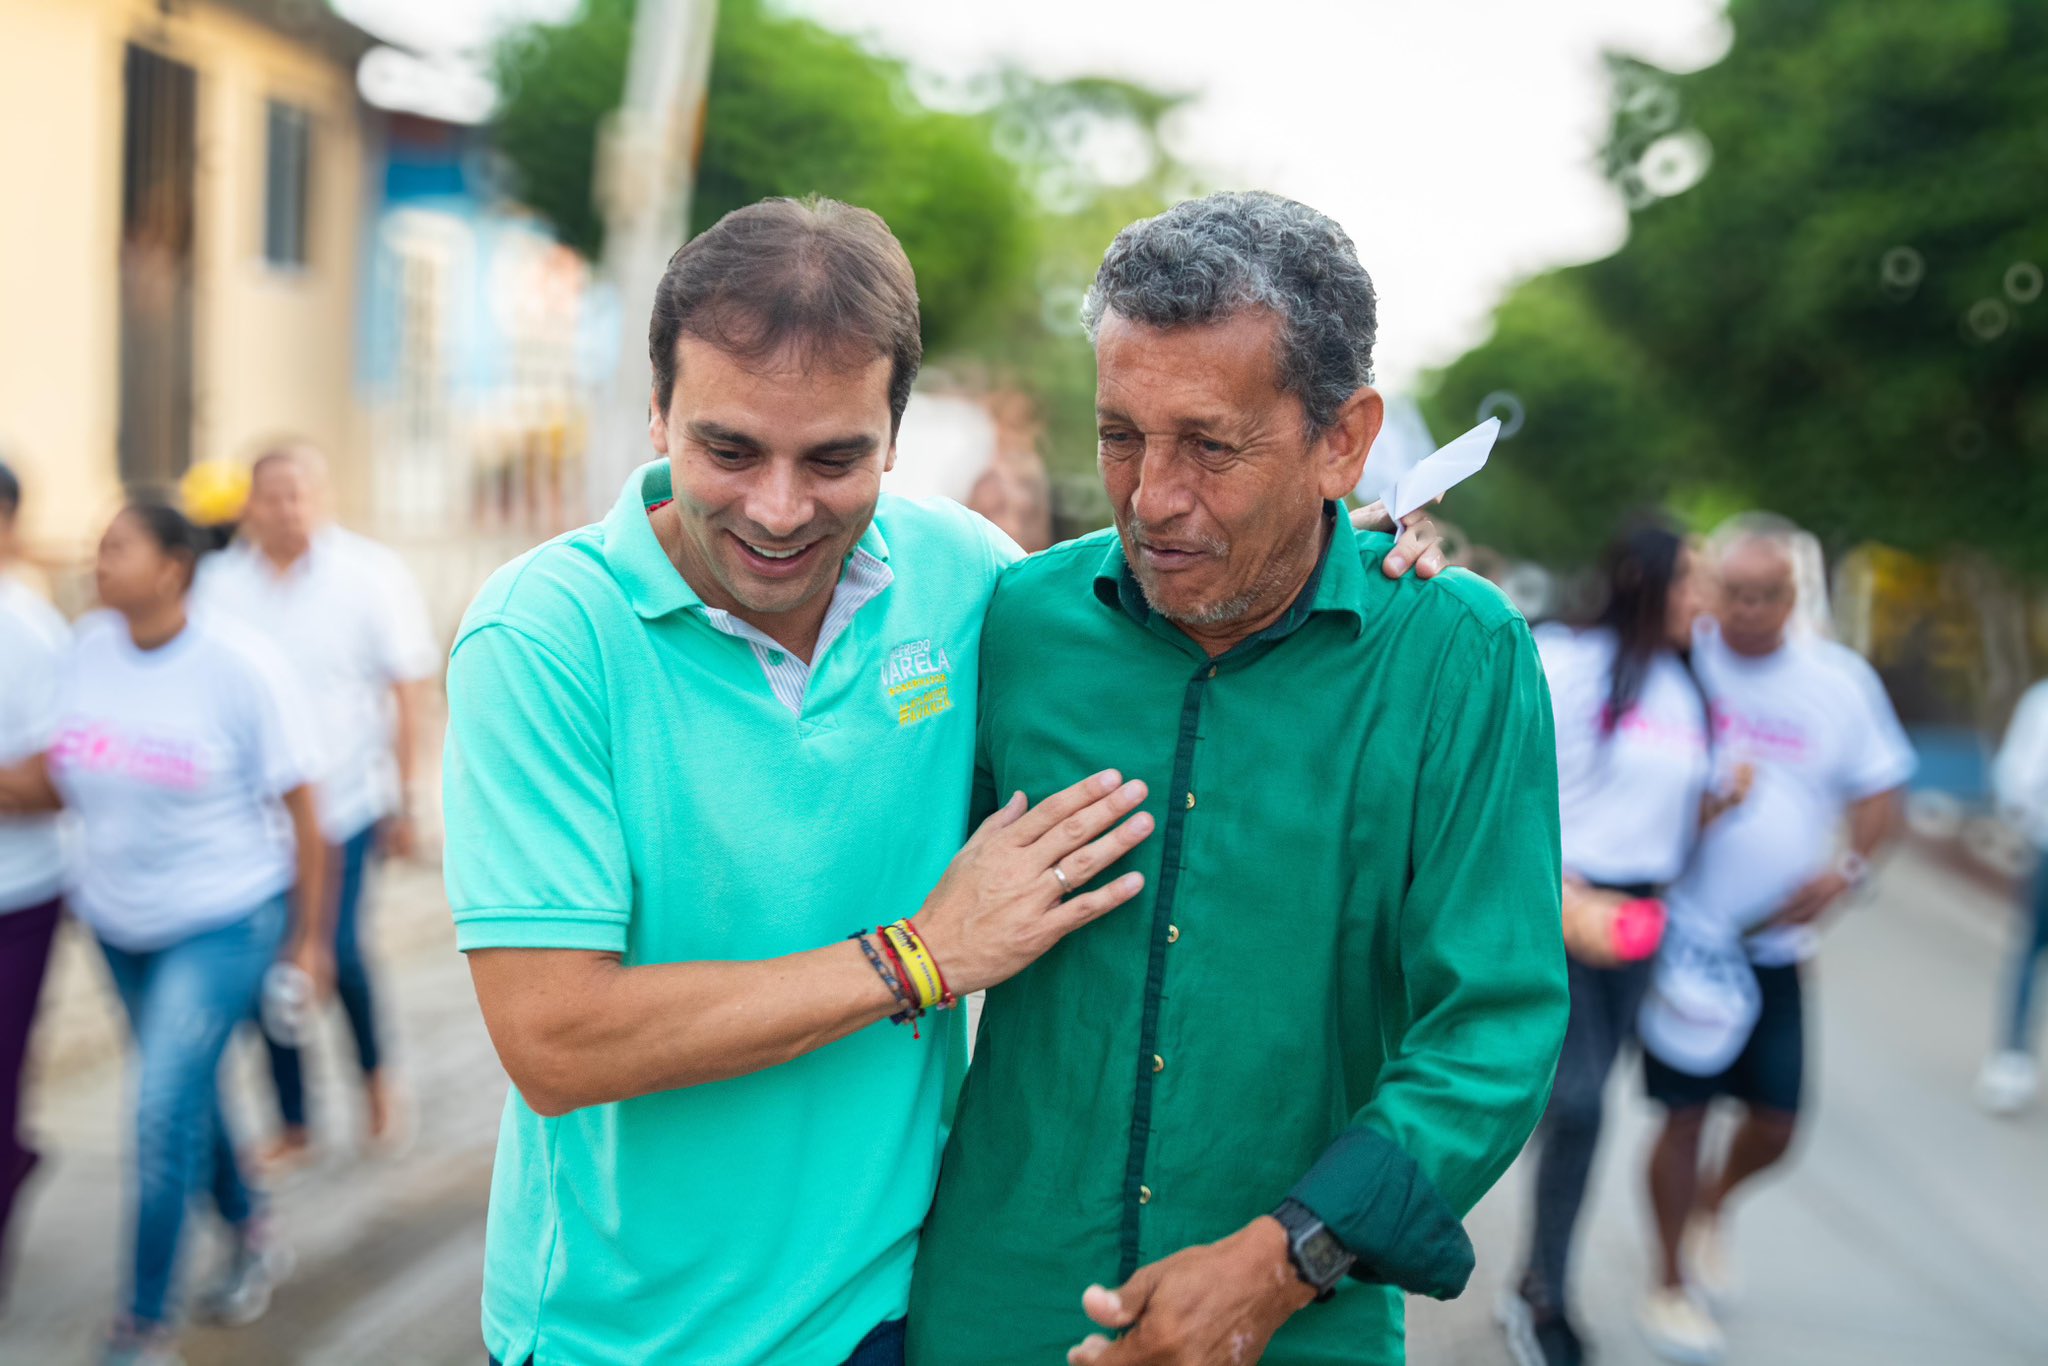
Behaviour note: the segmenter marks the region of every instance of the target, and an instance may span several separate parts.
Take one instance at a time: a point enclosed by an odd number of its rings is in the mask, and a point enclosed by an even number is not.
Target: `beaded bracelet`
[[[921,1011],[903,983],[884,960],[866,932],[856,931],[848,937],[858,943],[867,959],[902,1008],[889,1017],[895,1024],[914,1020]]]

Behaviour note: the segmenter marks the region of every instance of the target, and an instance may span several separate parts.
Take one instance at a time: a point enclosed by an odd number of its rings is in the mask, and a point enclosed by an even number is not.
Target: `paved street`
[[[2048,1113],[2010,1124],[1986,1120],[1968,1102],[2003,945],[2004,912],[1993,897],[1911,854],[1890,867],[1875,900],[1836,928],[1816,981],[1819,1006],[1816,1125],[1795,1169],[1738,1215],[1735,1240],[1747,1289],[1731,1325],[1731,1362],[1759,1366],[2020,1366],[2048,1361]],[[192,1333],[185,1349],[193,1366],[392,1362],[475,1366],[481,1223],[502,1090],[431,872],[401,868],[388,879],[376,926],[400,1057],[417,1103],[417,1140],[403,1156],[369,1163],[353,1151],[358,1118],[331,1086],[315,1092],[329,1157],[280,1193],[280,1212],[300,1255],[300,1270],[263,1323],[241,1331]],[[0,1363],[85,1361],[112,1302],[123,1174],[118,1160],[120,1087],[101,973],[75,935],[63,945],[43,1036],[32,1120],[52,1161],[31,1199],[11,1298],[0,1320]],[[1582,1254],[1584,1311],[1606,1366],[1648,1363],[1630,1318],[1645,1273],[1638,1163],[1648,1135],[1632,1072],[1616,1080],[1616,1123]],[[1524,1195],[1519,1170],[1473,1216],[1481,1269],[1461,1302],[1412,1308],[1413,1361],[1488,1366],[1503,1361],[1489,1307],[1515,1256]],[[323,1076],[341,1076],[340,1026],[332,1021]]]

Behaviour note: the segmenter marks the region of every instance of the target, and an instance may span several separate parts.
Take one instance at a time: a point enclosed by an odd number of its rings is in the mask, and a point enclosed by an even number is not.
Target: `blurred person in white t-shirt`
[[[65,865],[56,815],[0,820],[0,1294],[4,1294],[8,1230],[16,1199],[40,1159],[20,1130],[21,1081],[29,1037],[61,910]],[[0,463],[0,769],[21,762],[47,747],[60,659],[69,642],[69,628],[55,609],[9,573],[22,493],[13,470]]]
[[[1653,1346],[1673,1360],[1711,1361],[1721,1353],[1721,1336],[1708,1311],[1729,1296],[1731,1279],[1721,1221],[1730,1194],[1784,1159],[1796,1133],[1804,1079],[1803,965],[1816,951],[1822,917],[1866,880],[1872,861],[1900,827],[1903,789],[1915,758],[1875,672],[1859,655],[1810,631],[1788,629],[1798,605],[1793,528],[1756,518],[1715,539],[1716,610],[1698,632],[1691,658],[1714,709],[1716,766],[1749,765],[1754,775],[1743,801],[1706,829],[1696,856],[1669,893],[1669,928],[1639,1021],[1648,1093],[1667,1110],[1648,1173],[1662,1259],[1643,1320]],[[1741,1120],[1717,1169],[1701,1172],[1701,1131],[1710,1104],[1721,1097],[1741,1104]]]
[[[81,620],[59,667],[45,750],[0,771],[0,813],[22,815],[66,809],[76,817],[80,838],[66,903],[98,938],[134,1039],[136,1058],[133,1250],[125,1313],[118,1319],[102,1360],[127,1366],[175,1361],[174,1294],[189,1205],[207,1192],[231,1231],[231,1253],[219,1282],[198,1296],[198,1313],[216,1323],[243,1324],[262,1314],[288,1259],[270,1224],[262,1193],[241,1168],[217,1090],[221,1059],[235,1025],[251,1016],[271,967],[282,958],[317,983],[328,975],[324,863],[312,782],[320,767],[318,745],[290,671],[263,640],[229,623],[191,616],[186,605],[200,552],[200,533],[181,513],[161,503],[132,503],[116,516],[101,541],[95,570],[101,610]]]
[[[2007,992],[2003,1000],[1994,1050],[1979,1078],[1979,1101],[1994,1114],[2009,1115],[2024,1111],[2034,1100],[2039,1090],[2039,1069],[2034,1038],[2034,994],[2040,961],[2048,954],[2048,855],[2041,857],[2022,910]],[[2001,811],[2020,829],[2037,851],[2048,851],[2048,678],[2035,682],[2022,697],[1993,764],[1993,787]]]
[[[421,728],[418,721],[420,685],[438,672],[440,661],[420,592],[396,553],[329,521],[326,467],[317,450],[289,444],[256,460],[236,542],[204,563],[195,597],[199,610],[237,621],[268,639],[296,669],[329,760],[318,781],[323,834],[331,847],[336,994],[350,1026],[364,1090],[368,1138],[376,1146],[395,1139],[401,1122],[380,1036],[365,942],[366,883],[380,851],[409,855],[417,842],[410,796]],[[282,1169],[303,1161],[311,1151],[301,1049],[265,1034],[282,1127],[263,1155],[265,1165]]]
[[[1586,1351],[1568,1312],[1569,1255],[1603,1123],[1605,1086],[1616,1059],[1630,1040],[1658,929],[1655,900],[1682,869],[1704,821],[1710,758],[1708,705],[1687,660],[1697,608],[1690,550],[1676,528],[1646,519],[1620,533],[1603,554],[1604,606],[1583,629],[1548,624],[1535,634],[1552,700],[1558,759],[1562,845],[1568,903],[1593,913],[1583,933],[1566,932],[1571,1010],[1549,1101],[1535,1135],[1534,1211],[1526,1269],[1501,1300],[1497,1313],[1518,1366],[1580,1366]],[[1615,912],[1626,908],[1645,918],[1643,926],[1627,932]]]

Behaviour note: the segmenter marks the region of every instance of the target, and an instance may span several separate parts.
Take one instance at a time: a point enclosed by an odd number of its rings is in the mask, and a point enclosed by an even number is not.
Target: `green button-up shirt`
[[[1494,588],[1464,572],[1391,581],[1376,571],[1390,538],[1358,535],[1337,516],[1323,562],[1283,620],[1214,660],[1145,604],[1112,531],[1085,537],[1008,569],[985,621],[976,802],[982,813],[1017,789],[1035,801],[1106,765],[1147,780],[1157,833],[1104,877],[1141,869],[1146,891],[991,992],[917,1265],[910,1312],[912,1366],[1047,1366],[1093,1329],[1080,1307],[1088,1283],[1118,1284],[1141,1265],[1232,1233],[1291,1194],[1317,1212],[1359,1258],[1352,1282],[1291,1318],[1265,1356],[1270,1363],[1401,1361],[1401,1289],[1447,1298],[1463,1288],[1473,1257],[1459,1220],[1514,1158],[1544,1106],[1565,1021],[1557,786],[1548,693],[1525,621]]]

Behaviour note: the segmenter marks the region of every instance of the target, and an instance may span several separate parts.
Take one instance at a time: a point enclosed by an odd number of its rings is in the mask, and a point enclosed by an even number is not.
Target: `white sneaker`
[[[292,1252],[264,1222],[237,1240],[219,1281],[197,1299],[194,1315],[202,1320],[229,1327],[240,1327],[256,1322],[267,1311],[275,1288],[290,1276],[296,1262]]]
[[[102,1349],[99,1366],[183,1366],[183,1359],[176,1350],[174,1333],[167,1327],[161,1325],[142,1330],[131,1323],[123,1322],[113,1326]]]
[[[1702,1294],[1711,1308],[1717,1311],[1725,1311],[1734,1301],[1737,1290],[1736,1277],[1721,1222],[1718,1218],[1696,1217],[1688,1222],[1681,1244],[1681,1255],[1688,1283]]]
[[[2030,1054],[2019,1050],[2005,1050],[1992,1055],[1984,1064],[1977,1081],[1977,1095],[1980,1105],[1989,1113],[1999,1116],[2013,1116],[2026,1110],[2036,1098],[2040,1086],[2039,1065]]]
[[[1662,1359],[1685,1366],[1713,1366],[1722,1360],[1725,1350],[1724,1336],[1711,1317],[1682,1289],[1660,1287],[1652,1292],[1644,1303],[1640,1316],[1640,1326],[1652,1351]]]

